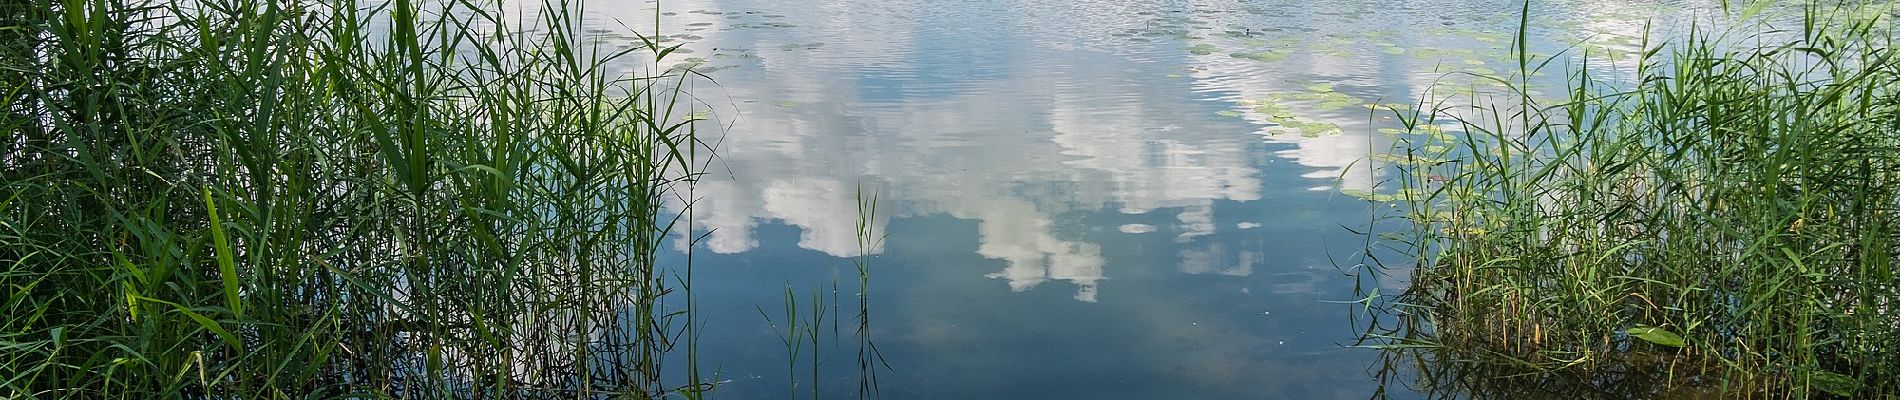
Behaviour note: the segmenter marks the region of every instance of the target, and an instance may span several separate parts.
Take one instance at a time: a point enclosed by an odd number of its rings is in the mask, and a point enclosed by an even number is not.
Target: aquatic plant
[[[692,152],[701,151],[676,84],[686,75],[620,76],[612,65],[655,71],[673,49],[641,35],[642,45],[614,52],[581,36],[582,3],[554,0],[523,9],[476,1],[341,1],[27,0],[0,4],[0,222],[0,285],[7,293],[0,328],[0,398],[547,397],[653,397],[701,390],[696,370],[663,376],[665,353],[690,344],[690,303],[668,302],[683,290],[654,256],[676,214],[660,204],[696,176]]]
[[[1457,107],[1421,103],[1420,112],[1397,112],[1404,124],[1383,191],[1363,196],[1394,205],[1393,219],[1379,221],[1379,245],[1407,259],[1408,288],[1395,298],[1368,297],[1367,304],[1383,306],[1389,317],[1369,330],[1366,345],[1513,366],[1516,375],[1557,371],[1567,374],[1629,370],[1629,359],[1650,359],[1670,365],[1662,384],[1711,386],[1730,397],[1892,396],[1900,386],[1900,280],[1895,274],[1900,246],[1900,68],[1890,6],[1808,6],[1793,18],[1735,20],[1732,31],[1698,26],[1676,41],[1644,40],[1633,79],[1605,78],[1600,64],[1577,63],[1570,75],[1567,99],[1552,105],[1532,99],[1530,75],[1559,63],[1529,58],[1523,28],[1516,37],[1517,73],[1495,79],[1516,95]]]
[[[786,353],[787,398],[798,399],[801,391],[809,391],[811,400],[826,398],[821,389],[826,377],[838,373],[821,371],[825,358],[819,355],[827,347],[843,351],[843,334],[838,321],[845,316],[840,297],[841,288],[835,275],[829,283],[830,301],[825,298],[826,286],[821,284],[811,290],[807,296],[801,296],[788,281],[782,295],[782,318],[776,319],[761,305],[754,305],[761,317],[780,340]],[[857,324],[853,333],[856,339],[857,399],[878,397],[881,393],[877,377],[879,367],[890,371],[891,367],[872,338],[870,306],[870,260],[882,247],[885,238],[875,227],[878,194],[867,193],[861,184],[856,191],[856,216],[855,235],[859,253],[851,259],[857,277],[856,308],[851,320]],[[828,342],[823,328],[828,317],[832,324]]]

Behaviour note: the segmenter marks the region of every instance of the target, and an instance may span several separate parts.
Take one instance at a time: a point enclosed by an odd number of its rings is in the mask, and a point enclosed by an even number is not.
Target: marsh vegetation
[[[0,398],[514,398],[646,398],[697,392],[697,365],[663,366],[669,352],[690,351],[695,336],[679,267],[656,264],[655,253],[675,215],[662,202],[690,189],[698,143],[676,86],[681,72],[636,74],[672,50],[656,42],[612,51],[580,41],[583,4],[557,0],[519,7],[476,1],[426,2],[27,0],[0,4],[0,244],[0,288],[7,291],[0,318]]]
[[[1394,206],[1382,242],[1409,263],[1406,290],[1388,301],[1368,297],[1389,313],[1368,331],[1369,345],[1407,354],[1420,364],[1418,380],[1441,387],[1435,397],[1517,397],[1525,385],[1585,388],[1643,383],[1616,392],[1635,397],[1684,396],[1803,398],[1826,395],[1879,398],[1900,392],[1900,300],[1895,253],[1900,250],[1900,58],[1896,58],[1892,7],[1884,5],[1816,5],[1792,7],[1781,18],[1763,17],[1768,3],[1726,11],[1678,38],[1645,40],[1632,79],[1616,79],[1591,63],[1548,62],[1519,54],[1516,73],[1498,80],[1511,94],[1477,99],[1463,106],[1423,103],[1422,112],[1397,112],[1403,123],[1385,192],[1365,196]],[[1544,102],[1527,95],[1534,72],[1565,70],[1568,98]]]
[[[1154,398],[1733,398],[1894,397],[1900,337],[1894,271],[1900,187],[1900,80],[1890,5],[1550,0],[1505,7],[1470,1],[1017,2],[674,0],[659,2],[497,1],[20,0],[0,3],[0,355],[0,397],[9,398]],[[1335,259],[1371,246],[1360,279],[1338,273]],[[1373,212],[1372,236],[1347,231]],[[1360,332],[1373,351],[1338,345]]]

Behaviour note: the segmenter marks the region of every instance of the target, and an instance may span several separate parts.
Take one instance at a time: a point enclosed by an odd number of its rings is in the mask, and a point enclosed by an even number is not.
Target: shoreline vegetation
[[[0,4],[0,214],[0,348],[0,398],[696,398],[704,388],[698,366],[668,354],[693,352],[695,333],[684,271],[655,261],[667,231],[683,215],[663,207],[670,196],[688,199],[699,170],[693,152],[711,151],[692,131],[690,101],[678,88],[690,72],[658,68],[672,49],[643,35],[641,46],[613,51],[584,38],[579,1],[549,0],[517,9],[486,1],[25,0]],[[621,77],[614,65],[651,74]]]
[[[714,148],[695,133],[695,101],[683,89],[698,73],[666,63],[676,49],[653,32],[631,47],[599,43],[580,0],[540,0],[520,9],[498,1],[22,0],[0,4],[0,278],[0,397],[48,399],[149,398],[704,398],[721,378],[700,366],[690,252],[678,266],[659,261],[670,232],[692,218],[693,188]],[[1405,280],[1403,294],[1366,294],[1363,346],[1386,350],[1375,378],[1404,381],[1425,397],[1894,398],[1900,390],[1900,125],[1900,63],[1891,5],[1795,6],[1793,18],[1760,18],[1773,1],[1722,12],[1737,28],[1692,27],[1689,36],[1643,44],[1630,72],[1532,57],[1523,25],[1515,39],[1516,74],[1490,79],[1513,95],[1394,107],[1396,152],[1381,156],[1381,190],[1353,194],[1392,206],[1373,223],[1373,259],[1366,276]],[[788,287],[780,322],[787,354],[788,396],[820,398],[820,355],[855,354],[859,399],[878,395],[876,369],[892,370],[871,338],[868,272],[877,199],[859,189],[855,299],[844,298],[835,279],[803,300]],[[1533,75],[1568,67],[1567,100],[1533,100]]]
[[[1767,1],[1738,10],[1725,8],[1716,18],[1734,18],[1727,30],[1697,24],[1677,40],[1645,40],[1632,80],[1586,62],[1567,65],[1526,57],[1524,28],[1517,35],[1518,72],[1498,81],[1514,93],[1457,106],[1421,104],[1423,112],[1394,111],[1403,122],[1380,194],[1361,196],[1393,207],[1373,220],[1372,256],[1405,262],[1370,271],[1406,281],[1402,295],[1367,294],[1364,304],[1374,314],[1359,345],[1387,350],[1387,365],[1377,376],[1405,380],[1431,397],[1511,398],[1541,393],[1527,387],[1559,386],[1571,398],[1683,397],[1708,398],[1891,398],[1900,392],[1900,260],[1900,53],[1896,53],[1892,5],[1792,5],[1789,19],[1760,18]],[[1530,98],[1531,74],[1568,66],[1567,99],[1550,105]]]

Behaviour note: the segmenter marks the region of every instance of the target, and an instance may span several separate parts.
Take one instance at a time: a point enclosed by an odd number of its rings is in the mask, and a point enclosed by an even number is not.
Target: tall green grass
[[[1631,78],[1608,78],[1602,63],[1578,63],[1571,69],[1567,101],[1544,105],[1529,97],[1533,74],[1553,64],[1520,55],[1518,74],[1497,80],[1518,94],[1462,107],[1438,106],[1400,114],[1407,128],[1387,182],[1402,227],[1386,231],[1384,243],[1415,261],[1406,292],[1387,303],[1400,321],[1371,332],[1374,345],[1394,349],[1427,349],[1419,356],[1508,365],[1514,380],[1558,370],[1598,383],[1632,367],[1633,358],[1668,364],[1661,384],[1713,386],[1726,397],[1800,398],[1824,394],[1867,397],[1900,396],[1900,280],[1895,274],[1900,247],[1900,67],[1890,6],[1811,6],[1789,19],[1727,21],[1732,30],[1693,26],[1684,37],[1646,42]],[[1520,29],[1517,53],[1527,54],[1525,36]]]
[[[699,391],[699,376],[662,374],[665,353],[688,343],[689,303],[669,302],[680,288],[654,257],[675,215],[661,201],[697,175],[689,154],[699,148],[678,93],[680,75],[619,76],[615,65],[656,67],[671,49],[651,41],[617,53],[582,35],[582,4],[550,0],[518,16],[511,7],[476,1],[23,0],[0,3],[0,288],[0,398],[327,398],[650,397]]]

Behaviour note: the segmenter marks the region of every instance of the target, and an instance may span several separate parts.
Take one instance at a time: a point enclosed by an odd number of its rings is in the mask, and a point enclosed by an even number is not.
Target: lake
[[[1367,398],[1380,391],[1379,351],[1354,347],[1356,300],[1375,287],[1390,294],[1404,289],[1404,270],[1374,281],[1351,276],[1368,243],[1355,229],[1367,226],[1382,206],[1343,193],[1378,190],[1380,154],[1391,147],[1392,111],[1416,106],[1422,99],[1458,103],[1501,90],[1481,76],[1507,75],[1519,68],[1512,52],[1522,3],[1499,1],[998,1],[843,0],[839,1],[669,0],[660,5],[593,3],[589,23],[603,40],[629,43],[627,32],[650,32],[657,12],[667,43],[684,45],[665,65],[700,70],[710,78],[691,81],[702,137],[717,145],[706,176],[692,189],[691,234],[681,233],[667,259],[681,266],[690,247],[701,370],[719,373],[716,398],[807,396],[815,385],[824,397],[855,397],[860,384],[857,262],[868,266],[869,335],[888,367],[875,366],[878,393],[898,399],[1031,398]],[[1533,55],[1588,51],[1628,58],[1640,45],[1646,18],[1697,9],[1677,2],[1543,1],[1529,9]],[[823,301],[815,379],[810,345],[787,345],[790,330],[810,323],[814,301]],[[1614,76],[1634,63],[1606,62],[1598,75]],[[1567,63],[1557,62],[1540,79],[1562,79]],[[874,197],[876,213],[866,220],[860,201]],[[1419,397],[1401,385],[1391,385],[1393,398]],[[874,243],[860,241],[860,221],[865,225]],[[787,316],[788,293],[800,309]]]

